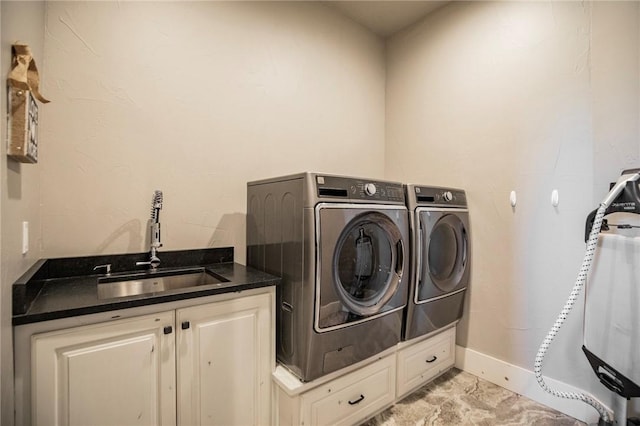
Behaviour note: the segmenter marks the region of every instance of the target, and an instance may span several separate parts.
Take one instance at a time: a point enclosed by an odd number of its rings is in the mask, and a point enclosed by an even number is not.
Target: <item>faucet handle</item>
[[[161,263],[159,258],[155,256],[152,256],[150,260],[151,261],[139,261],[134,265],[138,266],[147,265],[151,267],[152,269],[156,269],[160,264]]]
[[[94,271],[100,268],[105,268],[106,272],[106,275],[110,275],[111,273],[111,264],[104,264],[102,265],[98,265],[93,268]]]

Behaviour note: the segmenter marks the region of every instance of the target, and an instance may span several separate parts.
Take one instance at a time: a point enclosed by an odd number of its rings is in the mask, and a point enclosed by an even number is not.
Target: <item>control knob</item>
[[[368,183],[364,185],[364,191],[367,195],[372,196],[376,194],[377,190],[376,185],[372,183]]]
[[[442,195],[444,200],[448,202],[452,201],[453,199],[453,194],[449,191],[444,191]]]

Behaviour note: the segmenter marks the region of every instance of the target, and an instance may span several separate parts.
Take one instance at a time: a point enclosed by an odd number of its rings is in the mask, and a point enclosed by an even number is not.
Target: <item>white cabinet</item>
[[[270,400],[272,367],[274,363],[271,331],[271,299],[267,297],[235,299],[223,302],[177,310],[178,340],[178,423],[182,425],[242,425],[271,424]]]
[[[271,374],[275,365],[273,313],[274,289],[257,294],[145,315],[35,334],[31,335],[31,424],[38,425],[244,425],[271,424]]]
[[[164,327],[172,327],[174,323],[173,311],[158,314],[36,335],[32,337],[32,395],[33,423],[39,425],[175,425],[175,383],[174,334],[164,334]]]
[[[398,364],[397,367],[398,376],[397,387],[397,394],[399,398],[403,397],[412,391],[425,384],[438,375],[449,369],[454,365],[455,359],[455,326],[434,336],[418,342],[403,342],[399,347],[397,355]]]
[[[279,425],[350,425],[359,423],[392,404],[395,400],[396,372],[396,356],[392,354],[370,364],[304,392],[294,395],[289,395],[282,387],[278,387],[278,395]]]

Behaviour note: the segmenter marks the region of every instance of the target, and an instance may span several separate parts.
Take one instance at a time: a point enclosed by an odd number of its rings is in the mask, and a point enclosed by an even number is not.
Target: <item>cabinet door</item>
[[[178,346],[177,350],[178,362],[177,378],[179,391],[178,404],[178,425],[254,425],[271,423],[271,375],[274,365],[273,328],[271,322],[273,298],[270,293],[177,310]]]
[[[39,334],[32,336],[32,417],[34,425],[175,425],[175,334],[164,328],[174,326],[174,311],[163,313]]]

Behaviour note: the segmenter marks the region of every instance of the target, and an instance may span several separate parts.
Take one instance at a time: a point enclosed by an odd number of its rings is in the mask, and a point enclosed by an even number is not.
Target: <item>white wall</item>
[[[583,257],[585,217],[606,193],[609,181],[615,181],[623,168],[638,167],[639,32],[638,3],[526,2],[455,2],[435,12],[419,24],[393,37],[388,43],[387,80],[386,177],[418,183],[466,188],[470,209],[473,258],[470,295],[457,344],[532,371],[536,350],[565,302],[574,283]],[[576,307],[548,354],[544,374],[607,399],[611,394],[597,383],[581,350],[581,308]],[[550,205],[551,190],[559,189],[560,203],[556,209]],[[511,189],[517,192],[517,206],[513,210],[508,202]]]
[[[40,236],[40,213],[39,209],[41,164],[21,164],[7,158],[6,153],[6,122],[1,120],[0,167],[1,176],[0,199],[0,381],[1,398],[0,411],[0,424],[5,425],[13,425],[13,355],[11,319],[12,311],[11,284],[42,255],[39,248]],[[42,65],[44,28],[44,2],[13,2],[1,1],[0,5],[1,27],[0,67],[4,82],[11,66],[11,45],[18,41],[29,45],[38,65]],[[29,221],[30,250],[26,255],[22,255],[22,221]],[[6,85],[0,83],[1,117],[6,117]]]
[[[304,171],[383,177],[385,77],[384,41],[319,2],[47,2],[44,91],[53,101],[46,107],[41,146],[42,186],[42,236],[44,257],[148,251],[147,221],[153,190],[163,189],[165,204],[161,213],[163,250],[226,246],[235,246],[236,261],[245,262],[246,181]]]
[[[640,51],[640,8],[636,2],[593,2],[592,7],[591,68],[594,152],[594,195],[598,198],[609,189],[609,183],[622,168],[640,168],[640,118],[640,79],[639,75]]]

